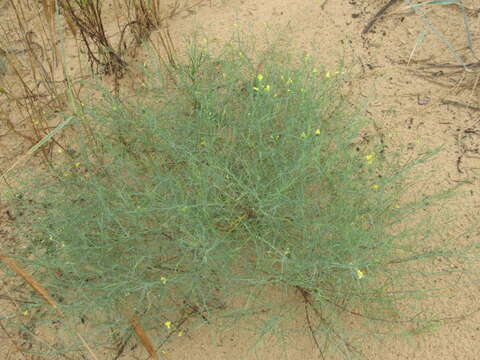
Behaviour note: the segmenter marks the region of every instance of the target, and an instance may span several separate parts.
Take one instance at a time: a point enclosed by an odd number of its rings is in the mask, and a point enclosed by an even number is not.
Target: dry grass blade
[[[64,316],[63,312],[59,309],[55,301],[49,294],[45,288],[33,278],[30,274],[20,267],[11,259],[0,253],[0,262],[2,262],[10,268],[14,272],[21,277],[53,308],[59,313],[57,314]],[[98,359],[88,344],[80,334],[75,331],[76,334],[79,338],[91,356],[94,360],[98,360]]]
[[[41,0],[41,2],[43,9],[45,17],[50,26],[51,26],[52,30],[54,29],[54,25],[55,5],[55,0]]]
[[[1,254],[0,255],[0,261],[2,262],[18,275],[24,279],[38,294],[42,296],[47,303],[54,308],[58,310],[58,306],[52,297],[48,293],[44,287],[40,284],[28,273],[20,267],[12,260]]]
[[[1,176],[1,177],[5,179],[5,178],[10,172],[11,171],[22,162],[26,160],[27,158],[33,154],[46,143],[54,136],[61,131],[64,127],[68,125],[73,118],[69,117],[61,123],[53,130],[41,140],[26,153],[15,161],[15,163],[6,170]]]
[[[151,357],[155,360],[159,360],[158,354],[156,352],[149,338],[140,323],[138,318],[135,314],[131,319],[132,326],[136,334],[139,338],[141,342]]]

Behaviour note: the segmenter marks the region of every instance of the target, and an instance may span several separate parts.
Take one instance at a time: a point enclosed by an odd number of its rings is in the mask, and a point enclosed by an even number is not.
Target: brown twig
[[[371,28],[378,19],[394,4],[397,0],[389,0],[374,16],[368,23],[365,27],[362,32],[362,34],[364,34],[368,33]]]
[[[464,108],[475,111],[480,111],[480,107],[478,107],[470,105],[455,101],[446,99],[442,99],[441,102],[442,104],[447,105],[451,105]]]

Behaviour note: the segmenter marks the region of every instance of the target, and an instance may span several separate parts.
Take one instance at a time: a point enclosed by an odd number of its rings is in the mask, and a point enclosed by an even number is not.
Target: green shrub
[[[313,66],[308,60],[293,61],[272,51],[260,67],[240,49],[232,46],[216,57],[196,44],[185,62],[174,69],[143,70],[149,79],[135,95],[115,97],[101,87],[102,100],[85,101],[74,125],[75,133],[64,159],[34,177],[14,198],[22,219],[26,249],[16,251],[37,278],[59,302],[62,310],[74,319],[84,319],[94,329],[88,341],[112,341],[104,336],[112,328],[121,333],[129,327],[128,317],[119,316],[136,311],[146,329],[157,329],[164,336],[183,325],[181,314],[189,313],[204,321],[220,317],[237,321],[260,310],[266,317],[263,331],[289,322],[302,302],[311,307],[316,319],[312,331],[329,336],[348,350],[340,315],[349,310],[367,319],[398,318],[392,291],[403,273],[409,274],[404,262],[445,254],[446,250],[418,248],[417,240],[429,232],[429,223],[416,223],[414,229],[392,231],[426,202],[425,197],[409,202],[402,199],[409,186],[403,179],[410,168],[434,155],[434,151],[413,162],[401,165],[380,144],[354,145],[360,131],[368,124],[357,109],[351,110],[340,90],[345,69],[329,72]],[[287,289],[297,294],[297,303],[282,304],[260,294],[265,288]],[[241,310],[229,307],[233,298],[247,300]],[[402,299],[408,292],[396,292]]]

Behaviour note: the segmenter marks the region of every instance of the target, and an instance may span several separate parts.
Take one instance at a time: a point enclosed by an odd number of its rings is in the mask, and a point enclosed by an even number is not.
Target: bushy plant
[[[179,330],[187,313],[205,322],[219,316],[237,319],[260,312],[270,321],[285,313],[286,305],[259,294],[266,288],[288,289],[297,294],[298,304],[289,304],[293,310],[303,303],[312,308],[312,332],[330,334],[333,341],[343,339],[339,314],[349,311],[368,319],[395,317],[395,297],[391,292],[402,273],[394,265],[445,254],[447,250],[419,248],[416,239],[427,231],[419,222],[412,231],[391,230],[425,203],[425,199],[401,200],[409,185],[403,181],[406,171],[435,153],[402,165],[379,144],[356,145],[360,130],[368,124],[358,109],[350,109],[340,90],[345,71],[342,67],[329,72],[312,64],[309,60],[294,61],[272,50],[260,65],[239,47],[229,46],[217,57],[199,44],[193,45],[186,61],[169,69],[143,67],[148,79],[135,95],[115,97],[101,87],[102,100],[86,100],[76,115],[75,131],[63,160],[37,175],[13,198],[23,219],[23,237],[28,247],[17,253],[57,300],[65,313],[89,324],[100,333],[112,328],[120,333],[130,325],[128,318],[135,312],[147,329],[160,329],[164,334]],[[247,300],[241,312],[229,307],[233,298]],[[92,340],[110,341],[95,334]]]

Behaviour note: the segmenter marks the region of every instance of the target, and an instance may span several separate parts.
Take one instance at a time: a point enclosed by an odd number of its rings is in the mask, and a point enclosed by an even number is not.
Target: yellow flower
[[[82,163],[79,162],[75,163],[75,167],[79,167],[81,164]]]
[[[379,189],[379,185],[375,184],[373,186],[372,184],[372,189],[376,190]]]
[[[257,77],[258,80],[261,81],[263,80],[263,75],[262,74],[258,74]]]
[[[265,89],[266,92],[269,92],[270,90],[270,85],[266,85],[264,89]]]
[[[326,78],[330,78],[331,77],[331,73],[329,72],[328,71],[325,75]]]
[[[166,284],[167,280],[167,278],[166,278],[162,276],[161,278],[160,276],[160,281],[164,284]]]
[[[399,209],[400,207],[401,206],[397,204],[393,206],[395,209]]]
[[[253,90],[258,92],[259,91],[258,87],[253,87]]]
[[[302,132],[300,135],[301,138],[306,138],[307,136],[305,132]]]
[[[366,156],[365,155],[365,159],[367,163],[368,164],[370,164],[368,165],[372,164],[375,158],[375,154],[371,153],[373,154],[370,154]]]
[[[319,129],[318,128],[315,132],[315,136],[316,134],[317,136],[321,134],[321,130]]]
[[[29,313],[28,310],[24,311],[23,314],[24,316],[28,316]]]
[[[290,77],[286,82],[287,84],[291,84],[293,81]]]
[[[167,321],[163,324],[168,328],[166,329],[170,329],[172,324],[171,321]]]
[[[357,268],[356,273],[358,279],[362,279],[365,275],[359,268],[358,270]]]
[[[317,73],[318,71],[318,69],[317,68],[313,68],[312,71],[312,73]]]

